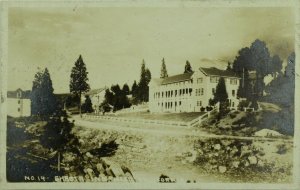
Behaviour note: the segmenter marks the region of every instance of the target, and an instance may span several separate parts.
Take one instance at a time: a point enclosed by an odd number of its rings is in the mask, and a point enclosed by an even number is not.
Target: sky
[[[34,76],[38,69],[48,68],[51,76],[55,93],[62,93],[69,92],[70,72],[80,53],[87,67],[89,83],[92,89],[118,84],[122,87],[125,82],[131,87],[134,80],[139,80],[141,63],[143,59],[150,70],[153,78],[159,77],[162,58],[165,58],[168,76],[183,73],[186,60],[190,62],[194,70],[200,67],[213,67],[226,68],[228,61],[233,61],[240,49],[244,47],[249,47],[256,38],[265,41],[272,56],[278,54],[284,62],[294,49],[294,10],[290,8],[257,8],[253,7],[243,8],[177,7],[135,7],[59,8],[9,8],[8,21],[8,90],[14,90],[18,88],[31,89]]]

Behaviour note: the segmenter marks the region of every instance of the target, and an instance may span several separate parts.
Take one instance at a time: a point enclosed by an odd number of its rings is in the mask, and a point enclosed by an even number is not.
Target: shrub
[[[281,144],[277,145],[277,153],[280,154],[285,154],[287,152],[287,148],[285,144]]]
[[[243,111],[244,107],[248,107],[249,103],[247,100],[243,100],[239,102],[238,106],[238,110],[239,110]]]
[[[206,108],[202,107],[200,108],[201,112],[204,112],[206,110],[204,109]]]

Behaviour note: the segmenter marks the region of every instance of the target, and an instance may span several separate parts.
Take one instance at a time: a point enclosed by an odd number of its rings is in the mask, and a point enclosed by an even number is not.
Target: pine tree
[[[31,101],[31,115],[41,115],[41,105],[42,107],[41,98],[41,86],[43,74],[44,73],[40,70],[35,74],[32,87],[31,96],[30,95]]]
[[[138,97],[137,96],[138,87],[135,79],[131,89],[131,93],[134,98]]]
[[[151,73],[149,69],[145,67],[145,61],[143,60],[141,68],[140,80],[138,85],[137,96],[137,100],[141,102],[147,102],[149,98],[149,89],[148,85],[151,80]]]
[[[125,95],[129,95],[130,94],[130,90],[128,84],[126,83],[124,84],[122,90],[124,94],[125,92]]]
[[[92,102],[89,96],[87,94],[85,97],[85,101],[82,105],[82,109],[83,113],[92,113],[94,111],[93,108]]]
[[[52,81],[50,75],[50,74],[47,68],[45,68],[44,73],[42,79],[42,86],[41,84],[42,90],[41,88],[42,94],[42,113],[46,115],[50,115],[54,113],[58,109],[57,106],[56,98],[54,94],[54,90],[52,85]]]
[[[59,110],[56,98],[53,92],[54,92],[51,79],[50,74],[47,68],[46,67],[44,71],[38,71],[35,76],[33,83],[31,95],[31,114],[47,118],[49,116],[53,115],[54,113],[59,111]]]
[[[231,63],[229,61],[226,69],[228,71],[232,71]]]
[[[218,85],[217,83],[216,91],[214,95],[214,102],[219,102],[219,109],[221,117],[223,115],[224,115],[227,109],[228,105],[228,96],[226,88],[225,80],[222,76],[219,80]]]
[[[162,62],[161,71],[160,78],[164,78],[168,77],[167,71],[165,63],[165,59],[163,57]]]
[[[80,114],[81,116],[81,99],[82,93],[87,92],[90,88],[89,84],[87,83],[88,79],[88,73],[86,69],[85,63],[84,63],[81,54],[75,63],[75,65],[72,69],[70,77],[70,92],[79,97],[79,103],[78,105]]]
[[[192,71],[193,73],[192,68],[189,61],[187,59],[186,63],[184,73],[192,73]]]
[[[272,64],[268,67],[270,67],[270,72],[274,75],[275,73],[275,77],[277,72],[277,74],[280,73],[281,73],[282,67],[282,62],[283,62],[278,55],[274,55],[272,58],[271,62],[270,63]]]
[[[79,142],[75,135],[71,132],[73,127],[74,127],[74,123],[70,123],[67,118],[66,114],[62,115],[56,115],[48,121],[47,125],[44,128],[44,133],[41,135],[40,140],[41,144],[45,147],[51,150],[52,149],[57,156],[57,168],[59,172],[60,170],[60,165],[62,158],[63,152],[67,150],[73,152],[77,154],[80,154],[79,149],[78,151]],[[63,117],[63,119],[60,118]]]

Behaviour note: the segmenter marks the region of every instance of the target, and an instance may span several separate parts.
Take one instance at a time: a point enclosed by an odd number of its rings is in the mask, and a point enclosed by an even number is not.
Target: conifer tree
[[[222,76],[219,80],[218,85],[217,83],[216,91],[214,95],[214,102],[219,102],[219,107],[220,115],[224,115],[228,106],[228,96],[226,88],[225,80]]]
[[[185,73],[189,73],[193,72],[192,69],[192,68],[189,61],[187,59],[185,66],[184,74]]]
[[[32,88],[31,97],[31,114],[43,117],[47,117],[54,114],[55,112],[59,111],[58,106],[55,95],[53,94],[54,90],[52,85],[52,81],[50,75],[50,74],[47,68],[44,69],[46,70],[42,71],[41,70],[36,73]]]
[[[160,78],[164,78],[168,77],[168,75],[165,63],[165,59],[163,57],[162,61],[161,70]]]
[[[147,102],[149,97],[149,89],[148,85],[151,80],[151,73],[149,69],[145,67],[145,61],[143,60],[141,68],[140,80],[138,86],[138,88],[137,99],[142,102]]]
[[[129,95],[130,94],[130,90],[128,85],[126,82],[123,86],[122,90],[125,95]]]
[[[84,64],[81,54],[75,63],[74,67],[72,69],[70,77],[70,83],[69,88],[70,86],[70,92],[79,97],[79,101],[78,105],[80,114],[81,115],[81,95],[91,89],[88,83],[88,74],[85,63]]]

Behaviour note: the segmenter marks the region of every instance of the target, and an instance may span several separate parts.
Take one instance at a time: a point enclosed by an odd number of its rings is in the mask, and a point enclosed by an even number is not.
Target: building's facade
[[[90,97],[93,107],[93,108],[97,114],[99,112],[99,108],[100,104],[104,101],[105,97],[105,92],[107,88],[105,86],[104,88],[94,89],[89,91],[82,96],[82,102],[83,104],[85,100],[85,96],[88,95]]]
[[[209,106],[209,99],[213,99],[215,90],[219,80],[222,76],[225,80],[226,88],[230,105],[230,107],[236,109],[239,101],[237,97],[237,92],[239,87],[240,79],[236,74],[230,71],[225,70],[221,70],[213,67],[214,68],[200,68],[194,72],[190,73],[186,73],[169,77],[162,79],[154,79],[150,81],[149,88],[149,106],[150,112],[200,112],[202,108]]]
[[[14,117],[21,117],[30,116],[31,114],[31,108],[30,91],[24,91],[20,88],[15,91],[8,91],[7,94],[7,115]]]

